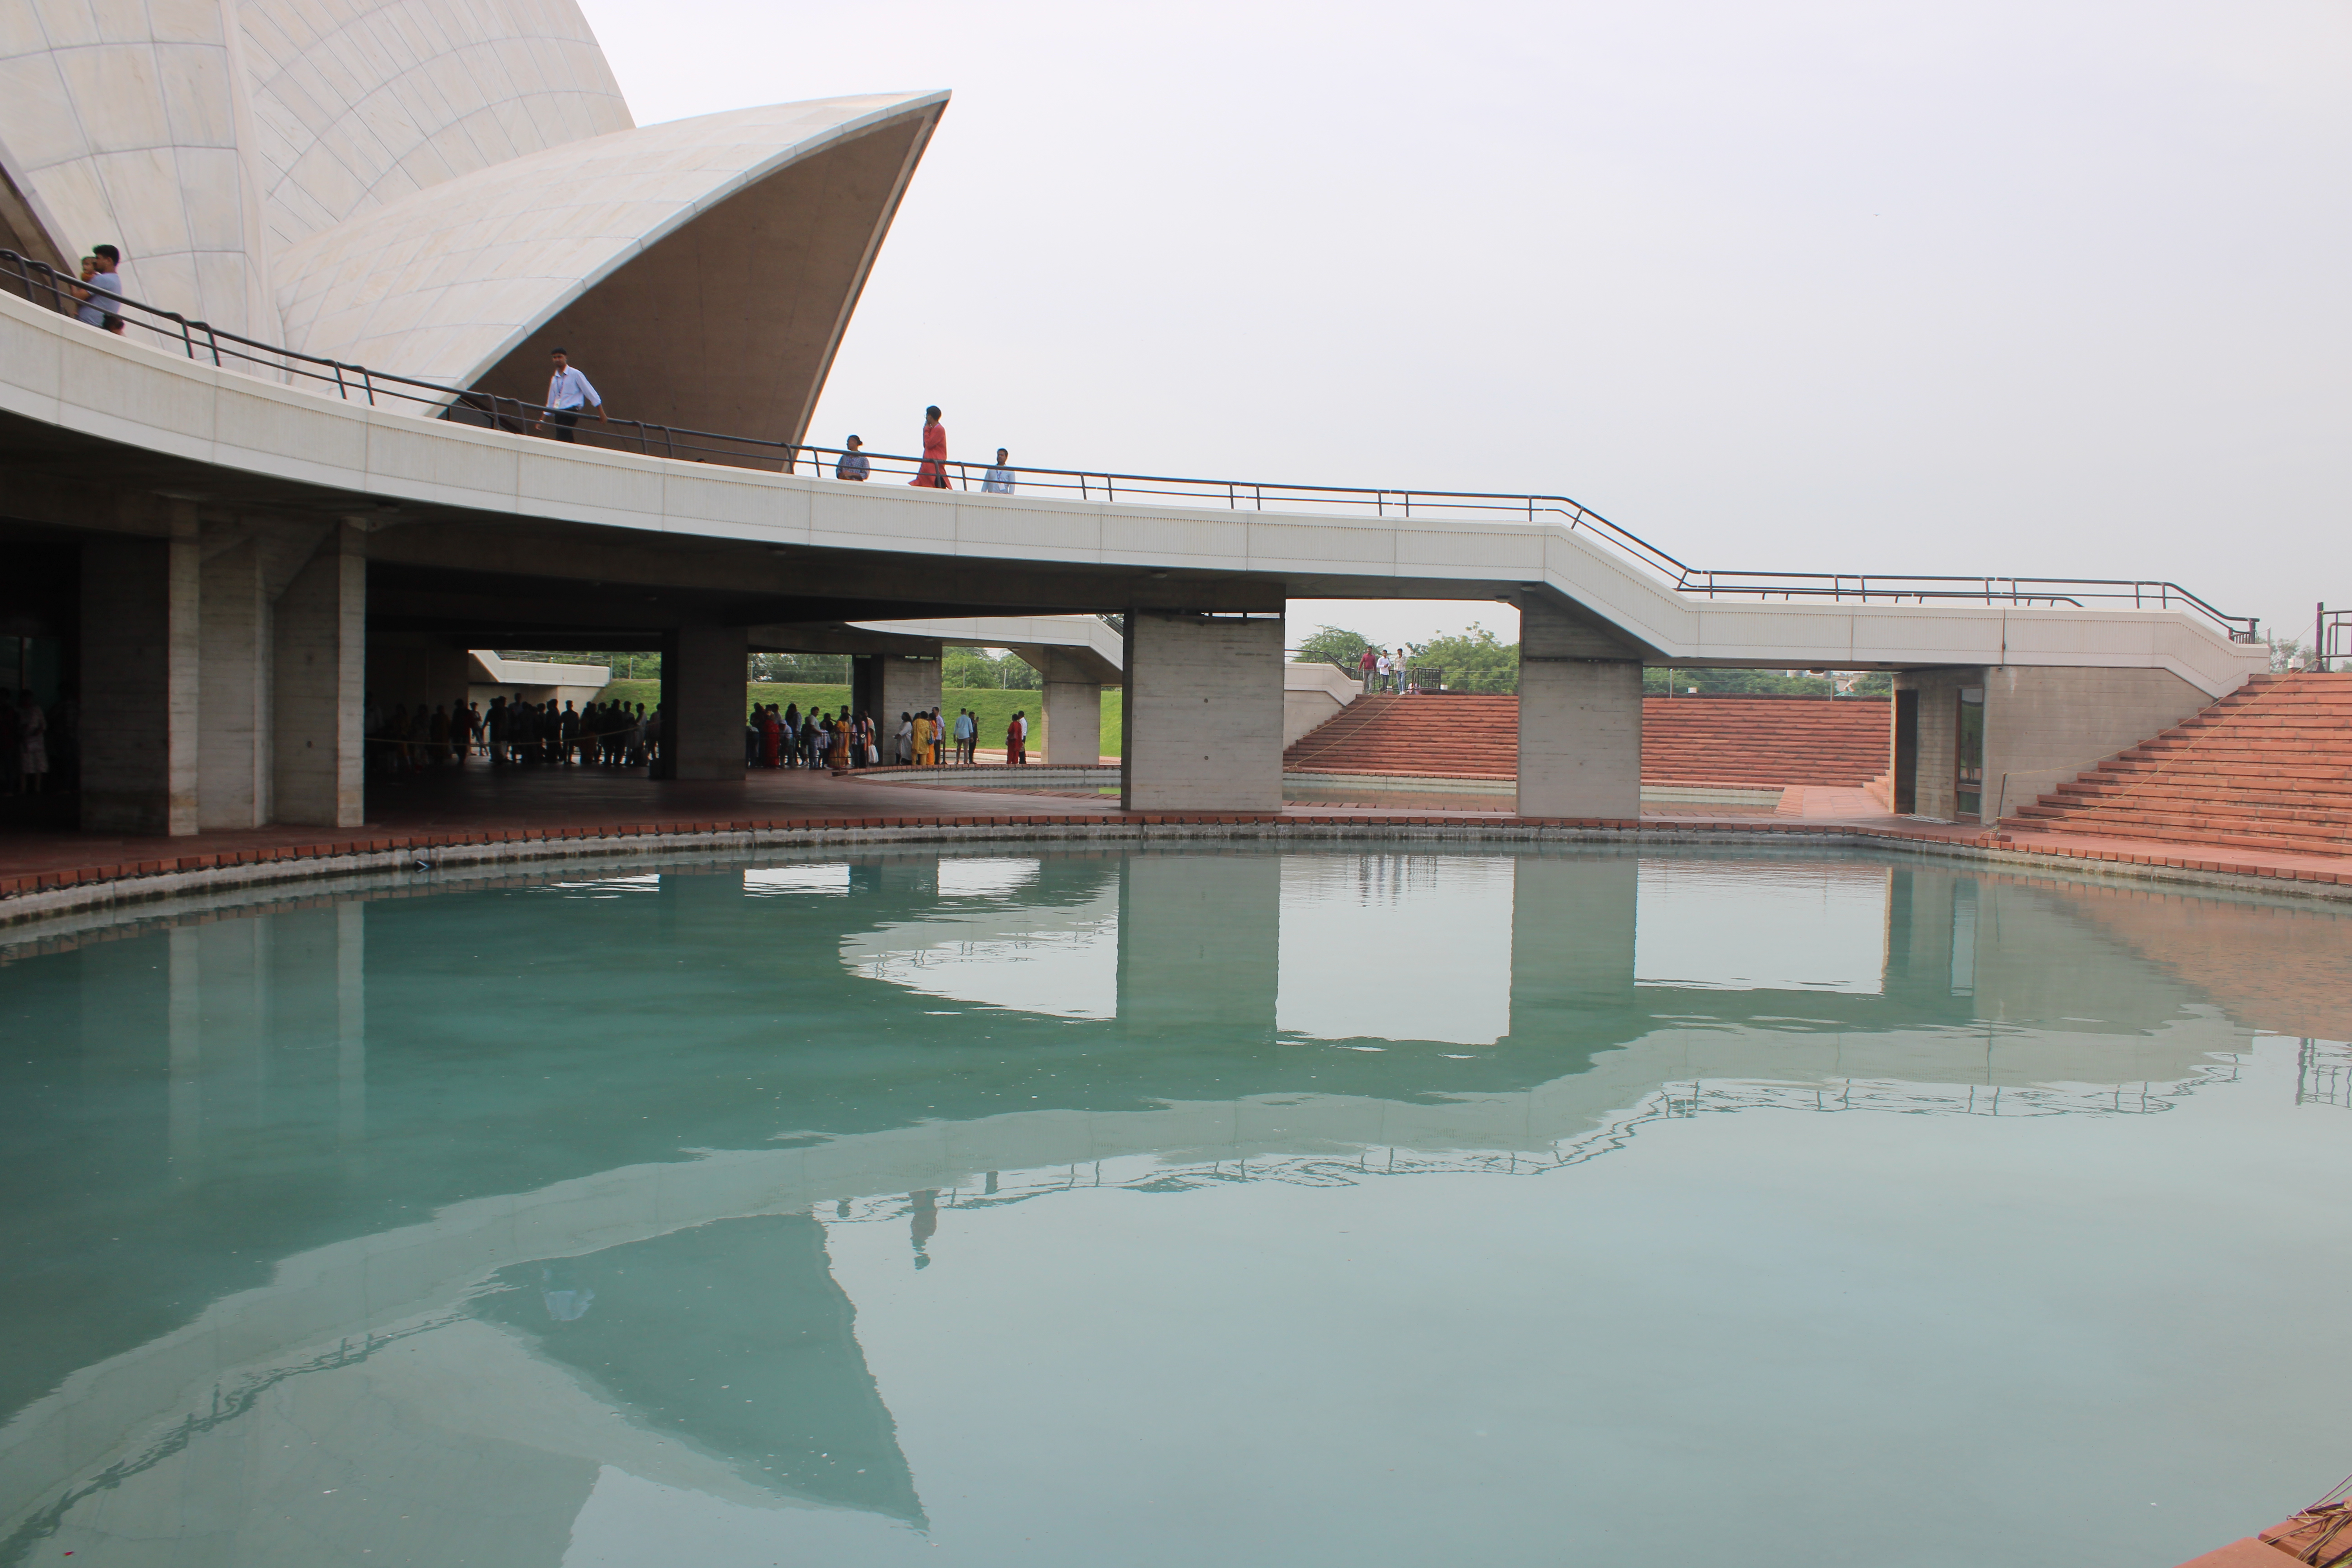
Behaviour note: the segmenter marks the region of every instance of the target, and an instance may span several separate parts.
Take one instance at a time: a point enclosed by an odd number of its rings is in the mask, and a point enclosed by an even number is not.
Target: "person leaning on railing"
[[[120,251],[110,243],[94,246],[90,256],[82,258],[81,287],[74,291],[81,301],[75,313],[79,321],[120,335],[125,330],[120,304],[123,293],[119,274]]]
[[[555,438],[570,443],[575,439],[573,432],[584,407],[593,412],[600,423],[607,418],[600,397],[584,374],[569,364],[567,350],[560,347],[551,350],[551,374],[544,405],[549,411],[548,418],[540,422],[537,427],[543,432],[551,421],[556,426]]]

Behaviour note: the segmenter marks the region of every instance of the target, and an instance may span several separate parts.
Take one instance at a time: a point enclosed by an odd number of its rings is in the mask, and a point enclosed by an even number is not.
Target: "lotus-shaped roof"
[[[0,243],[64,268],[102,240],[124,250],[124,288],[137,299],[258,338],[400,374],[535,399],[545,390],[545,348],[562,341],[619,414],[684,426],[800,438],[867,270],[948,95],[942,92],[872,95],[747,110],[638,129],[574,0],[189,0],[132,7],[10,3],[0,6]]]

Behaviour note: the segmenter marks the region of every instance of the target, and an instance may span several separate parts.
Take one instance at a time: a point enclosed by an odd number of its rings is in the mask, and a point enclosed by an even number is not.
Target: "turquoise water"
[[[1849,858],[1191,851],[678,864],[467,882],[442,872],[338,896],[178,914],[1,946],[0,1564],[1612,1564],[1696,1552],[1756,1564],[2170,1563],[2273,1521],[2352,1469],[2336,1372],[2352,1258],[2352,921],[2317,911]]]

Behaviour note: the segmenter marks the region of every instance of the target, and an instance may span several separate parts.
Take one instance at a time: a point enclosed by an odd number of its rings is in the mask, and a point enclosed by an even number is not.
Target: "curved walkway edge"
[[[1672,822],[1657,820],[1507,818],[1401,815],[1074,814],[885,816],[495,828],[349,837],[25,874],[0,879],[0,928],[162,900],[383,872],[410,872],[424,879],[445,870],[625,858],[660,850],[739,855],[762,851],[920,844],[1007,843],[1096,845],[1240,839],[1277,843],[1600,844],[1642,847],[1867,847],[2002,866],[2352,903],[2352,864],[2340,872],[2263,867],[2181,856],[2145,855],[2060,844],[2030,845],[1832,823]]]

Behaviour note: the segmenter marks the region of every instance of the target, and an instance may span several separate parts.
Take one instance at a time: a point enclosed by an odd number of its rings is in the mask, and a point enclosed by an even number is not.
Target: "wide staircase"
[[[1642,778],[1648,783],[1804,784],[1863,787],[1885,772],[1889,748],[1888,707],[1885,700],[1690,696],[1643,700]],[[1516,696],[1362,696],[1290,746],[1284,756],[1286,772],[1500,779],[1516,777],[1518,719]]]
[[[2003,820],[2008,828],[2337,857],[2352,852],[2352,673],[2261,676],[2176,727],[2116,756]]]

